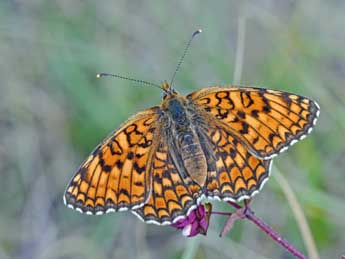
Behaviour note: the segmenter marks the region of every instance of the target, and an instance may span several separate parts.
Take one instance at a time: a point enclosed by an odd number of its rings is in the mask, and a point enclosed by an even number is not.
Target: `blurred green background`
[[[310,97],[318,101],[321,107],[321,116],[312,134],[306,139],[274,159],[273,175],[264,188],[255,198],[252,206],[257,215],[273,227],[306,254],[307,250],[293,212],[275,174],[284,175],[301,205],[317,247],[317,258],[339,258],[345,251],[345,32],[345,1],[269,1],[196,1],[84,1],[2,0],[0,4],[0,175],[0,258],[254,258],[293,258],[249,221],[237,222],[232,232],[222,239],[218,237],[226,218],[212,217],[208,235],[188,240],[172,228],[144,224],[128,212],[96,216],[82,215],[63,206],[62,196],[69,179],[82,161],[103,138],[129,116],[145,108],[159,104],[161,94],[158,89],[112,78],[96,79],[97,72],[110,72],[158,83],[171,78],[177,63],[192,32],[199,28],[204,30],[195,41],[175,81],[175,87],[184,94],[210,85],[228,85],[237,82],[244,85],[256,85],[293,92]],[[219,210],[229,210],[224,204],[218,203],[214,206]]]

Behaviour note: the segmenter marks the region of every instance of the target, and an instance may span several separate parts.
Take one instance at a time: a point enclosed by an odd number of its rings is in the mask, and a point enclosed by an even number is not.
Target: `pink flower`
[[[192,237],[197,235],[200,234],[206,235],[209,224],[209,218],[211,210],[211,204],[207,203],[205,205],[208,211],[206,213],[205,207],[201,204],[197,206],[197,208],[190,212],[190,213],[186,218],[182,219],[171,225],[171,226],[176,228],[178,229],[182,229],[182,234],[187,237]]]

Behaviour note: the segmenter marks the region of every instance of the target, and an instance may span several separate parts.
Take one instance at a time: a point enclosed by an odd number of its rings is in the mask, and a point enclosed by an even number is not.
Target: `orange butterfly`
[[[88,214],[101,214],[109,212],[129,210],[146,222],[166,225],[174,223],[188,215],[200,202],[203,197],[229,201],[237,201],[250,198],[260,190],[269,177],[272,158],[309,134],[316,122],[319,112],[319,105],[308,98],[289,93],[261,88],[232,86],[220,87],[208,87],[185,96],[180,95],[166,81],[161,87],[164,92],[163,100],[160,106],[156,106],[138,113],[130,118],[104,140],[91,154],[81,166],[71,180],[63,197],[67,206]]]

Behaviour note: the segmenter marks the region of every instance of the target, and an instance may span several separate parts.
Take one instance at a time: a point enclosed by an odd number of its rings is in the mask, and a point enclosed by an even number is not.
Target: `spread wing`
[[[173,156],[177,154],[172,154],[173,150],[168,144],[166,136],[162,135],[160,139],[160,142],[154,155],[153,155],[151,172],[152,178],[152,190],[150,198],[144,206],[133,211],[132,212],[145,222],[163,225],[168,225],[174,223],[180,219],[185,217],[196,207],[201,190],[200,186],[196,184],[187,176],[182,179],[181,174],[178,170],[174,162]]]
[[[221,122],[235,136],[242,141],[251,153],[256,156],[263,159],[270,159],[286,149],[309,134],[316,122],[319,112],[319,107],[317,103],[307,98],[293,94],[274,90],[269,90],[261,88],[243,87],[211,87],[200,90],[190,94],[187,97],[195,106],[201,108],[211,114]]]
[[[268,179],[270,171],[271,160],[267,160],[259,159],[252,155],[240,141],[224,128],[214,122],[209,122],[205,124],[201,123],[198,132],[208,163],[208,173],[206,185],[205,196],[213,198],[218,198],[224,200],[239,201],[250,197],[257,193]]]
[[[79,211],[89,214],[99,214],[112,211],[132,209],[143,206],[150,196],[151,190],[151,176],[148,169],[153,152],[155,148],[155,138],[159,131],[157,120],[159,109],[157,106],[137,114],[132,117],[111,134],[99,145],[95,149],[81,166],[71,180],[65,192],[64,199],[66,205]]]

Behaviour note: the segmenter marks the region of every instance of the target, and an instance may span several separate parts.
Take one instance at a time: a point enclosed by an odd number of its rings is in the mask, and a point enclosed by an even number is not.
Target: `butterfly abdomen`
[[[199,141],[198,137],[196,136],[194,132],[184,132],[180,134],[178,140],[179,148],[182,160],[185,167],[189,175],[193,180],[195,182],[202,186],[205,184],[207,172],[207,162]]]
[[[183,97],[178,96],[171,99],[166,102],[166,108],[169,114],[171,122],[171,128],[168,130],[172,131],[172,135],[176,136],[176,144],[177,150],[182,161],[185,169],[188,174],[192,179],[195,182],[201,186],[205,184],[207,173],[207,162],[200,143],[199,139],[197,135],[193,129],[186,108]]]

